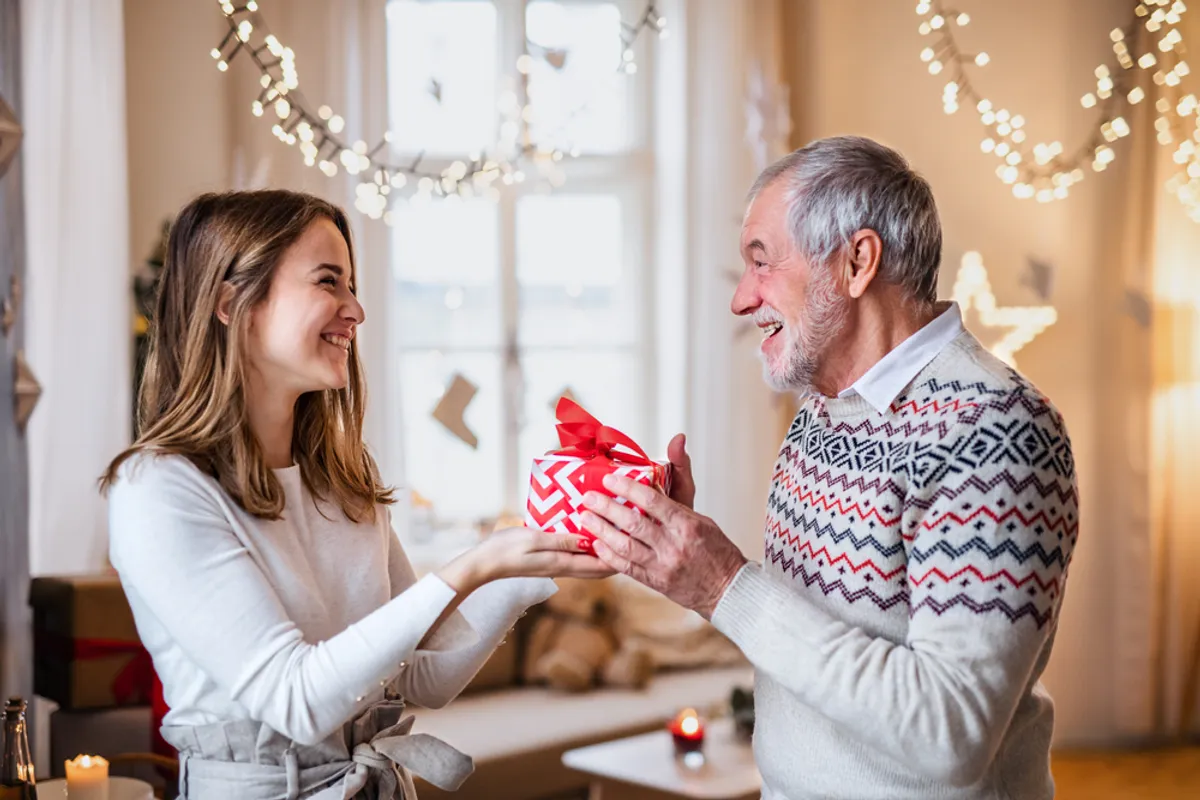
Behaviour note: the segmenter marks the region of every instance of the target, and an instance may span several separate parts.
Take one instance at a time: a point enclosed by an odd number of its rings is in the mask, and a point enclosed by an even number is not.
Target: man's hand
[[[669,498],[656,490],[622,476],[609,475],[604,478],[604,487],[647,513],[641,514],[629,506],[595,492],[588,492],[584,498],[585,513],[582,518],[585,528],[596,536],[595,553],[604,563],[663,594],[681,606],[694,610],[709,620],[729,584],[747,560],[711,519],[698,514],[685,505]],[[686,467],[689,482],[691,467]]]
[[[674,436],[668,445],[667,452],[672,471],[670,490],[671,499],[693,510],[696,489],[692,473],[690,457],[686,451],[686,434],[680,433]]]

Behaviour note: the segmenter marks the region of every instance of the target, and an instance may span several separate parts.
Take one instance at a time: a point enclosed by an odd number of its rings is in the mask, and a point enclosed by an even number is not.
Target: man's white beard
[[[785,323],[783,332],[787,337],[781,357],[773,370],[770,362],[760,348],[759,354],[763,362],[764,381],[775,391],[806,393],[813,389],[812,381],[830,344],[838,335],[845,325],[849,303],[848,299],[840,293],[831,270],[818,267],[806,293],[805,307],[799,321]],[[777,318],[783,317],[775,312]]]

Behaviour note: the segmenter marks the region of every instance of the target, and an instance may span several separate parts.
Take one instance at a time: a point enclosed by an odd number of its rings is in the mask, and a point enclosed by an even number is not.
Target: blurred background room
[[[1188,68],[1200,46],[1200,11],[1181,2],[1108,0],[321,0],[0,0],[0,301],[3,305],[0,442],[0,692],[30,698],[31,741],[40,776],[62,775],[64,761],[83,753],[107,757],[114,775],[139,775],[170,797],[175,761],[152,733],[153,679],[107,559],[106,505],[96,479],[134,434],[134,401],[164,239],[176,211],[199,192],[274,187],[312,192],[350,210],[365,322],[359,340],[370,391],[365,433],[387,481],[403,490],[395,525],[418,572],[432,570],[523,510],[532,457],[555,447],[554,402],[566,394],[661,458],[673,433],[687,431],[702,512],[716,519],[751,558],[761,558],[764,508],[773,462],[796,405],[762,383],[756,330],[730,313],[746,192],[762,167],[816,137],[860,133],[900,150],[932,184],[946,231],[940,296],[960,301],[968,328],[1054,400],[1071,430],[1082,502],[1082,530],[1045,685],[1056,701],[1055,772],[1060,798],[1200,798],[1200,215],[1200,78]],[[586,797],[595,777],[563,763],[564,752],[660,728],[684,706],[715,722],[736,710],[753,671],[704,620],[629,582],[613,579],[581,596],[561,592],[545,617],[607,627],[615,641],[650,653],[654,672],[630,686],[545,686],[538,679],[530,633],[544,622],[532,613],[459,700],[443,710],[417,710],[418,726],[476,756],[477,772],[456,796],[513,800]]]

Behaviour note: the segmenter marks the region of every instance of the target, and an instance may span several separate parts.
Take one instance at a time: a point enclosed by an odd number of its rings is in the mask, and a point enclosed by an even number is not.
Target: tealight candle
[[[668,729],[672,735],[677,756],[700,751],[703,745],[704,735],[703,723],[695,709],[687,708],[680,712],[668,725]]]
[[[79,755],[74,759],[65,761],[67,793],[70,800],[108,800],[108,768],[109,762],[101,756]]]

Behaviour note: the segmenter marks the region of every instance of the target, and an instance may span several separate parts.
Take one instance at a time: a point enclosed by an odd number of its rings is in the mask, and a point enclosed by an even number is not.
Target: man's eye
[[[753,261],[755,267],[759,269],[765,269],[768,265],[764,262],[758,261]]]

